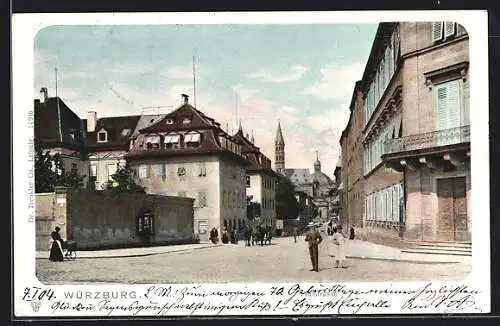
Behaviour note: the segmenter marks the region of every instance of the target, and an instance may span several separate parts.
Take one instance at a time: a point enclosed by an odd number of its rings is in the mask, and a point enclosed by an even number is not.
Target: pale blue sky
[[[250,133],[254,130],[257,145],[274,161],[274,143],[277,121],[281,121],[286,144],[286,167],[312,168],[315,150],[319,150],[324,172],[331,177],[338,157],[340,134],[348,120],[348,108],[354,84],[361,76],[371,48],[377,25],[189,25],[135,26],[51,26],[40,31],[35,40],[35,95],[41,87],[48,87],[50,96],[55,95],[55,77],[54,68],[58,67],[58,94],[82,119],[91,108],[101,116],[140,114],[145,106],[178,106],[181,93],[193,94],[192,57],[196,50],[197,82],[196,102],[199,109],[235,131],[238,119],[242,120],[244,131]],[[172,109],[167,107],[159,109],[164,113]]]

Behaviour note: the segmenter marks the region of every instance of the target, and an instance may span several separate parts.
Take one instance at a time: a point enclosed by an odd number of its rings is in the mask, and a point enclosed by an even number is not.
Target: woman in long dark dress
[[[51,235],[53,241],[52,242],[49,259],[51,261],[62,261],[64,260],[63,255],[62,244],[61,242],[62,240],[59,233],[59,227],[56,227],[55,231],[52,232]]]

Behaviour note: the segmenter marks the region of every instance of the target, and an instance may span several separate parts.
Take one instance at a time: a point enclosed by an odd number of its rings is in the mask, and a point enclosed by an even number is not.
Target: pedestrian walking
[[[345,261],[345,238],[343,233],[342,232],[342,226],[340,225],[338,226],[337,226],[336,230],[332,238],[333,244],[334,242],[335,254],[335,268],[341,267],[344,268],[346,267],[344,263]]]
[[[315,225],[313,225],[310,229],[306,235],[305,240],[308,244],[310,257],[313,268],[310,270],[318,272],[319,271],[318,250],[318,246],[322,241],[323,240],[321,235],[319,231],[317,230]]]
[[[353,227],[351,227],[350,230],[349,236],[349,240],[354,240],[355,236],[355,231]]]
[[[297,226],[294,226],[293,229],[294,242],[297,243],[298,230]]]

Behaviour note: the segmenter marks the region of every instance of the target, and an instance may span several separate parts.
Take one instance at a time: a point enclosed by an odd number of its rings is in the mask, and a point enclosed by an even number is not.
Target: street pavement
[[[319,272],[312,272],[307,246],[302,235],[295,244],[293,238],[274,238],[273,244],[266,246],[246,247],[242,240],[236,245],[229,244],[225,245],[199,244],[144,248],[108,250],[96,252],[80,251],[76,260],[61,262],[49,262],[47,252],[37,252],[36,273],[40,281],[47,284],[108,282],[113,283],[207,283],[244,282],[282,282],[389,281],[460,280],[466,277],[471,271],[471,257],[416,254],[406,254],[395,248],[377,245],[359,240],[351,240],[347,242],[346,250],[347,258],[345,269],[334,268],[333,246],[327,237],[320,246]]]

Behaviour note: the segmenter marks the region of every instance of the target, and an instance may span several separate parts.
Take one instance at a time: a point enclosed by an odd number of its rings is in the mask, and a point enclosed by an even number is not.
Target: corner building
[[[363,132],[365,192],[365,208],[364,219],[367,235],[398,237],[406,240],[460,242],[470,242],[471,219],[470,214],[470,138],[469,115],[469,80],[468,76],[469,58],[468,36],[464,28],[453,22],[407,22],[401,23],[383,23],[379,25],[362,80],[364,101],[365,125]]]
[[[140,184],[145,187],[148,193],[163,195],[194,198],[194,230],[201,240],[208,240],[210,228],[214,227],[220,230],[224,228],[241,230],[248,223],[246,213],[246,176],[245,169],[248,164],[242,153],[242,145],[233,137],[221,129],[220,124],[189,104],[188,97],[184,94],[184,101],[182,105],[155,123],[142,129],[131,144],[127,159],[135,170]]]

